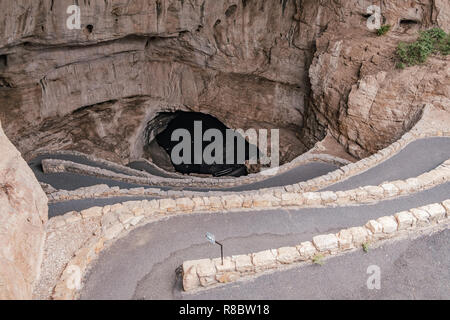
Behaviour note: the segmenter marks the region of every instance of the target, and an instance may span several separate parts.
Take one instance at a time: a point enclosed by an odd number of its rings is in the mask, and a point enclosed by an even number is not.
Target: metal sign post
[[[221,248],[221,255],[222,265],[224,265],[223,247],[223,245],[219,242],[215,240],[215,236],[212,234],[208,232],[207,231],[206,236],[207,239],[210,243],[219,245]]]

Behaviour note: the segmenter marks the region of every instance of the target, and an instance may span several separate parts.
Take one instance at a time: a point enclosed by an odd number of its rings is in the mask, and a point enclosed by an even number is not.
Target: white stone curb
[[[136,201],[109,206],[103,208],[95,207],[80,212],[72,212],[49,220],[47,227],[57,229],[88,218],[99,222],[99,229],[74,256],[67,265],[58,283],[54,289],[53,299],[75,299],[79,288],[73,286],[72,270],[78,270],[84,275],[90,263],[104,247],[134,228],[172,215],[193,212],[229,211],[251,209],[286,207],[334,206],[378,201],[387,198],[417,192],[449,181],[449,160],[435,169],[416,178],[412,178],[405,181],[396,181],[376,186],[367,186],[353,190],[333,192],[309,192],[321,189],[367,170],[389,158],[415,139],[439,136],[450,136],[450,131],[437,131],[433,128],[421,132],[420,120],[413,129],[388,147],[365,159],[345,166],[327,175],[294,185],[236,194],[220,193],[207,193],[209,197],[183,192],[184,198]],[[320,248],[331,254],[336,252],[336,238],[338,243],[338,250],[348,250],[364,239],[364,230],[351,228],[335,235],[316,238],[311,242],[305,242],[296,247],[281,248],[275,251],[271,250],[249,256],[231,257],[231,265],[235,264],[237,274],[257,272],[254,261],[263,263],[257,269],[262,270],[297,260],[298,256],[310,260]],[[415,230],[439,222],[443,214],[442,206],[446,209],[445,213],[447,221],[450,208],[450,201],[448,200],[441,205],[436,204],[399,213],[392,217],[385,217],[368,222],[364,228],[368,232],[367,237],[382,239],[406,230]],[[296,166],[307,157],[307,153],[280,168],[286,171]],[[228,179],[232,181],[256,182],[264,179],[251,175],[242,179]],[[180,196],[176,191],[161,193],[165,196]],[[236,274],[231,274],[230,279],[222,278],[222,282],[234,281]],[[200,276],[207,277],[210,271],[201,269]],[[219,271],[224,274],[229,271],[216,267],[216,276]],[[220,179],[220,187],[224,187],[225,179]],[[208,179],[201,179],[203,187]],[[199,272],[195,275],[200,283]],[[131,191],[138,193],[138,189]]]
[[[231,195],[187,198],[133,201],[102,207],[94,207],[78,212],[73,212],[50,219],[47,227],[50,229],[61,228],[68,224],[76,223],[84,219],[97,219],[99,224],[99,230],[96,236],[88,240],[87,245],[78,251],[63,273],[55,289],[53,299],[74,299],[78,290],[68,288],[66,284],[71,281],[69,275],[76,266],[83,274],[91,261],[95,258],[102,249],[105,242],[112,242],[135,227],[173,215],[197,212],[204,212],[235,211],[249,209],[260,209],[286,207],[309,207],[332,206],[375,202],[388,198],[419,191],[450,181],[450,159],[435,169],[416,178],[388,183],[377,186],[369,186],[352,190],[333,192],[332,191],[303,193],[299,192],[277,192],[242,195],[235,194]],[[389,221],[385,221],[384,233],[390,232]],[[326,245],[332,247],[332,242]]]
[[[222,208],[227,209],[262,207],[317,205],[338,205],[357,202],[367,202],[416,192],[450,180],[449,170],[450,164],[450,158],[437,168],[418,177],[384,183],[378,186],[368,186],[345,191],[304,192],[303,188],[291,186],[264,189],[241,192],[207,192],[177,191],[163,191],[157,188],[138,188],[122,190],[117,187],[110,188],[106,185],[99,185],[83,188],[73,191],[58,191],[49,195],[53,202],[87,198],[94,198],[125,196],[149,196],[175,199],[176,198],[199,198],[204,199],[221,197],[223,204],[216,209]],[[208,209],[209,200],[206,205],[202,205],[198,208],[194,207],[194,210],[204,210]]]
[[[43,159],[42,166],[45,173],[62,173],[67,172],[98,177],[136,184],[152,186],[187,187],[197,187],[222,188],[233,187],[241,185],[245,182],[249,184],[269,178],[271,176],[257,175],[252,175],[234,179],[229,177],[219,178],[211,178],[187,177],[183,179],[166,178],[152,175],[142,172],[138,175],[130,175],[87,165],[76,163],[71,161],[55,159]],[[314,161],[346,163],[349,163],[345,160],[338,160],[335,158],[327,155],[309,154],[305,154],[302,158],[302,162],[296,163],[296,166]]]
[[[148,185],[179,187],[204,187],[211,188],[210,192],[218,196],[234,193],[230,191],[214,191],[214,188],[225,188],[254,183],[269,178],[261,174],[255,174],[239,178],[205,178],[191,177],[183,179],[174,179],[151,176],[139,177],[115,173],[111,171],[60,160],[43,160],[43,168],[48,172],[72,172],[92,175],[105,178],[115,179],[126,182]],[[354,163],[350,163],[328,174],[306,181],[291,185],[248,191],[244,193],[256,193],[283,189],[288,192],[301,191],[306,192],[319,190],[347,179],[370,169],[398,153],[410,143],[419,139],[442,136],[450,136],[450,132],[428,132],[418,133],[415,126],[411,131],[402,136],[402,138],[371,156]],[[180,191],[163,191],[157,188],[146,188],[120,189],[116,187],[109,190],[104,190],[100,196],[104,197],[127,196],[134,196],[138,195],[162,197],[189,197],[205,195],[205,192]],[[305,153],[291,162],[280,167],[279,174],[312,161],[321,161],[345,164],[345,160],[329,156]],[[48,194],[50,202],[81,199],[91,197],[91,188],[95,190],[99,188],[104,189],[104,185],[99,185],[72,191],[61,190]],[[108,165],[119,165],[108,162]],[[94,157],[88,158],[93,161]]]
[[[372,245],[381,240],[397,238],[405,234],[417,231],[438,225],[445,225],[450,223],[450,199],[441,203],[437,203],[411,210],[397,213],[392,216],[382,217],[376,220],[371,220],[364,226],[345,229],[335,234],[320,235],[313,237],[312,241],[308,241],[292,247],[286,247],[224,258],[223,265],[220,258],[189,261],[183,262],[183,287],[186,292],[202,288],[213,287],[219,284],[230,283],[249,276],[258,276],[269,270],[281,269],[287,265],[302,262],[312,262],[317,259],[359,248],[370,243]]]
[[[36,155],[45,155],[50,153],[57,155],[71,155],[78,156],[116,170],[124,172],[132,176],[144,177],[160,179],[172,179],[170,178],[164,178],[145,172],[137,170],[89,155],[74,151],[60,150],[62,151],[41,151]],[[325,154],[316,154],[311,152],[315,149],[313,147],[312,149],[294,159],[290,162],[280,166],[277,169],[278,174],[286,172],[296,167],[312,161],[321,161],[335,163],[339,165],[346,165],[350,163],[349,161],[344,159]],[[267,174],[258,173],[236,178],[224,177],[219,178],[221,182],[227,182],[229,187],[252,183],[264,180],[268,178]],[[210,183],[209,178],[204,178],[192,176],[187,177],[176,173],[170,173],[158,167],[145,159],[137,161],[144,161],[165,173],[174,176],[171,178],[181,179],[189,179],[198,182],[199,186],[204,186],[204,183]],[[91,173],[95,176],[96,167],[85,166],[89,168],[87,173]],[[47,159],[43,161],[54,160],[56,165],[59,161],[63,161],[65,160]],[[170,180],[168,185],[170,187]],[[70,163],[74,162],[66,161]]]

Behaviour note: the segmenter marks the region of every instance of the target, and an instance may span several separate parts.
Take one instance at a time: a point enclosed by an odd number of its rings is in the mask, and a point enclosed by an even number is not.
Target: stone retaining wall
[[[179,178],[189,179],[200,184],[201,187],[205,183],[212,183],[212,187],[222,187],[222,184],[217,185],[217,179],[221,182],[227,182],[227,186],[231,187],[246,184],[257,182],[267,179],[268,175],[261,173],[251,174],[247,176],[237,177],[224,177],[211,179],[192,176],[185,176],[180,174],[167,172],[148,161],[144,159],[139,161],[144,161],[165,173],[172,176],[172,178],[181,179]],[[41,152],[38,154],[44,154],[51,153],[57,155],[72,155],[85,158],[86,159],[104,166],[109,167],[127,174],[133,176],[163,179],[169,179],[152,175],[152,174],[127,167],[102,159],[75,151],[60,150],[62,151],[57,151]],[[315,147],[307,152],[299,156],[290,162],[278,167],[278,174],[286,172],[296,167],[304,164],[313,160],[335,163],[339,165],[345,165],[350,163],[349,161],[344,159],[325,154],[320,154],[312,153]]]
[[[314,207],[346,205],[375,202],[389,198],[409,194],[433,187],[438,184],[450,182],[450,159],[435,169],[414,178],[386,183],[379,186],[368,186],[352,190],[334,192],[330,191],[322,192],[310,192],[304,193],[300,191],[287,192],[283,189],[262,193],[238,194],[218,196],[169,199],[171,198],[127,202],[103,207],[95,207],[79,212],[73,212],[50,219],[47,227],[49,231],[56,230],[72,223],[77,223],[83,220],[93,221],[98,224],[98,230],[92,238],[88,239],[85,245],[76,252],[73,259],[69,262],[55,288],[53,296],[54,299],[75,299],[77,290],[67,285],[73,281],[73,271],[76,267],[83,275],[91,261],[95,259],[103,248],[135,228],[172,215],[200,212],[236,211],[288,207]]]
[[[266,196],[273,196],[278,197],[287,202],[289,198],[296,198],[291,194],[305,193],[307,198],[310,194],[306,192],[309,181],[303,183],[281,187],[239,192],[238,196],[235,192],[216,192],[212,191],[208,192],[178,191],[166,191],[156,188],[145,188],[121,189],[118,187],[109,187],[106,185],[99,185],[78,189],[74,191],[69,191],[61,190],[47,195],[51,201],[63,201],[87,198],[100,197],[135,196],[150,196],[166,198],[191,198],[209,196],[219,197],[227,195],[227,199],[233,199]],[[426,174],[419,176],[422,180],[420,183],[413,178],[403,181],[396,181],[384,184],[386,188],[391,188],[385,192],[373,186],[351,190],[357,196],[351,195],[349,197],[358,197],[363,201],[365,197],[379,199],[381,197],[393,195],[402,194],[412,191],[413,192],[433,185],[433,179],[439,180],[441,174],[446,175],[447,169],[449,165],[449,161],[445,161],[442,165]],[[339,203],[344,202],[347,195],[343,192],[322,192],[320,197],[324,197],[324,202],[342,197]],[[431,182],[427,179],[427,175],[435,175]],[[391,187],[390,184],[394,184],[398,191]],[[328,181],[326,175],[322,181]],[[364,191],[369,194],[364,195]],[[299,204],[296,201],[294,205]]]
[[[118,164],[113,162],[90,155],[76,151],[68,150],[58,150],[56,151],[41,151],[35,155],[37,156],[35,157],[49,155],[47,154],[55,155],[74,156],[83,158],[87,160],[98,164],[111,169],[122,172],[129,175],[145,177],[155,177],[155,176],[147,172],[139,170],[123,165]],[[176,173],[168,172],[158,167],[152,163],[144,159],[137,160],[147,162],[151,166],[169,176],[176,179],[181,179],[186,177]]]
[[[175,172],[171,172],[164,169],[158,166],[152,162],[146,159],[142,158],[135,160],[137,162],[143,162],[150,167],[154,168],[153,169],[158,171],[165,175],[165,176],[178,179],[184,179],[188,177],[189,176],[184,175],[181,173]],[[197,178],[195,177],[194,177],[192,178]]]
[[[54,288],[52,298],[57,299],[76,299],[79,288],[72,287],[73,270],[79,270],[83,275],[89,265],[98,255],[100,251],[135,228],[164,218],[171,215],[182,214],[190,212],[246,210],[245,209],[287,206],[336,206],[342,204],[356,204],[368,201],[376,202],[385,198],[420,191],[448,181],[448,161],[435,170],[405,181],[396,181],[377,186],[369,186],[348,191],[316,193],[311,191],[318,190],[363,172],[391,157],[415,139],[439,136],[450,136],[446,121],[435,122],[431,108],[426,107],[422,118],[413,129],[396,142],[368,158],[341,168],[324,176],[294,185],[264,190],[239,193],[238,197],[224,193],[206,193],[214,196],[206,197],[183,193],[184,198],[129,202],[101,208],[96,207],[80,212],[73,212],[51,219],[47,226],[50,234],[56,230],[64,230],[65,226],[86,221],[97,223],[98,229],[74,254],[72,259],[68,262]],[[396,224],[397,230],[391,236],[399,234],[398,228],[399,224],[397,217],[402,221],[412,221],[409,214],[399,213],[395,219],[385,217],[368,223],[364,228],[376,230],[368,236],[374,237],[378,234],[386,237]],[[417,228],[422,225],[433,225],[429,211],[420,208],[409,212],[414,214],[413,222]],[[346,237],[349,248],[356,245],[353,242],[355,230],[339,233],[338,246],[344,250]],[[298,254],[306,256],[314,250],[318,250],[314,244],[320,245],[320,240],[324,237],[318,237],[311,245],[303,244]],[[290,261],[289,252],[296,254],[291,248],[281,249],[281,254],[277,249],[277,262]],[[163,196],[179,196],[175,190],[167,193],[162,193]],[[296,166],[295,161],[285,165],[286,171]],[[248,258],[243,257],[240,263],[249,267]],[[384,225],[388,226],[381,233],[379,227]],[[448,199],[445,203],[448,218]],[[351,244],[348,234],[352,235]],[[135,188],[132,193],[139,192]],[[253,260],[250,260],[251,264],[253,269]]]
[[[328,155],[314,154],[315,147],[290,162],[283,165],[278,168],[278,174],[286,172],[298,166],[314,160],[337,163],[339,165],[345,164],[345,166],[324,176],[310,180],[307,184],[303,183],[298,184],[300,188],[305,188],[304,191],[315,191],[329,186],[333,184],[349,178],[355,174],[359,174],[377,165],[396,154],[410,143],[418,139],[440,136],[450,137],[450,129],[447,124],[446,120],[448,117],[445,112],[437,114],[432,106],[426,105],[423,111],[422,117],[410,131],[406,133],[398,140],[389,146],[381,150],[369,157],[361,160],[355,163],[350,163],[346,160]],[[236,178],[232,178],[208,179],[196,177],[189,177],[187,186],[198,186],[202,187],[207,186],[211,188],[220,187],[233,187],[261,181],[267,179],[267,175],[261,173],[257,173],[242,177]],[[106,160],[97,158],[93,156],[71,151],[57,151],[51,153],[62,154],[71,154],[85,157],[89,160],[103,164],[117,170],[129,170],[130,174],[137,172],[150,178],[156,178],[151,174],[132,169]],[[435,121],[437,116],[443,119],[443,121]],[[165,178],[157,177],[159,180]],[[170,180],[167,185],[170,186]]]
[[[223,178],[208,178],[190,177],[183,179],[165,178],[147,174],[138,176],[119,173],[114,172],[109,170],[77,163],[71,161],[54,159],[43,159],[42,166],[45,173],[62,173],[67,172],[104,178],[129,183],[152,186],[187,187],[210,188],[224,188],[237,186],[244,183],[248,184],[257,182],[263,180],[262,177],[266,179],[271,176],[258,175],[248,176],[244,179],[240,178],[235,179],[227,177]],[[302,162],[295,163],[297,166],[315,161],[332,162],[341,164],[349,161],[325,155],[313,154],[305,154],[302,158]]]
[[[50,203],[64,201],[84,199],[97,198],[102,198],[123,197],[130,196],[128,197],[139,196],[151,196],[158,197],[167,196],[168,193],[158,188],[140,188],[122,189],[118,187],[110,187],[105,184],[101,184],[92,186],[80,188],[72,191],[64,190],[56,190],[53,192],[47,194]]]
[[[142,177],[133,177],[117,174],[110,171],[59,160],[45,160],[44,170],[55,173],[68,171],[81,174],[85,174],[127,182],[148,185],[180,187],[197,187],[211,188],[216,196],[233,193],[225,191],[214,191],[213,189],[219,187],[224,188],[257,182],[262,180],[263,175],[257,174],[235,179],[200,178],[170,179],[158,177],[150,179]],[[297,191],[307,192],[316,191],[345,180],[372,168],[396,154],[410,143],[418,139],[436,136],[450,136],[450,131],[443,132],[425,131],[421,132],[415,127],[396,142],[384,149],[369,157],[354,163],[350,163],[328,174],[306,181],[281,187],[267,188],[248,192],[256,193],[283,189],[288,192]],[[149,195],[161,197],[189,197],[198,196],[205,193],[186,191],[163,191],[156,188],[135,188],[130,190],[113,188],[110,190],[106,190],[100,195],[105,197],[131,195]],[[292,162],[281,167],[279,174],[312,161],[321,161],[338,163],[347,161],[326,155],[304,154]],[[49,201],[63,201],[90,197],[91,191],[84,188],[80,190],[70,191],[62,190],[49,194]],[[93,190],[99,188],[104,189],[104,186],[94,186]]]
[[[183,263],[183,287],[186,292],[201,288],[205,288],[227,283],[235,282],[239,279],[251,276],[257,276],[267,271],[284,267],[291,264],[302,262],[313,262],[326,257],[354,249],[360,248],[364,245],[373,244],[378,241],[388,239],[397,238],[406,233],[421,230],[437,224],[450,225],[450,199],[441,203],[437,203],[397,213],[392,216],[381,217],[376,220],[371,220],[364,226],[345,229],[335,234],[320,235],[313,237],[312,241],[308,241],[292,247],[286,247],[224,258],[223,265],[221,258],[187,261]]]

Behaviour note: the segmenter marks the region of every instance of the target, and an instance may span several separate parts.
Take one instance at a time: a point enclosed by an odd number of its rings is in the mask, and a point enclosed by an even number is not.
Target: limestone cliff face
[[[263,1],[251,0],[138,0],[80,1],[82,30],[70,30],[66,27],[67,7],[74,2],[70,0],[20,0],[0,2],[0,80],[0,117],[3,121],[6,133],[27,159],[38,150],[73,149],[121,162],[140,157],[143,150],[145,126],[161,111],[188,110],[210,113],[232,128],[281,128],[281,162],[289,161],[323,136],[327,127],[354,155],[363,156],[389,143],[414,122],[424,103],[445,103],[448,60],[436,57],[429,65],[398,72],[392,71],[394,63],[393,54],[396,42],[413,37],[414,28],[438,25],[448,29],[449,3],[445,0],[384,1],[383,12],[387,22],[394,25],[394,32],[379,39],[366,27],[368,7],[373,1],[340,0],[336,1],[296,0]],[[407,84],[398,83],[412,76],[415,80]],[[423,93],[430,97],[424,100],[414,99]],[[430,70],[439,70],[431,75]],[[388,98],[397,95],[397,100]]]
[[[43,243],[45,236],[44,224],[47,220],[48,215],[47,198],[30,169],[17,150],[4,134],[0,123],[0,148],[1,152],[0,163],[0,282],[0,300],[21,299],[31,299],[32,287],[39,273],[42,257]]]
[[[365,12],[365,6],[360,6],[361,1],[346,1],[345,6],[350,9],[343,8],[341,18],[332,22],[327,29],[316,41],[317,50],[309,72],[312,89],[310,112],[319,120],[304,131],[315,131],[314,126],[320,124],[327,127],[336,139],[347,148],[350,153],[360,158],[365,157],[388,145],[397,139],[412,126],[420,116],[424,106],[428,104],[450,111],[450,57],[433,56],[424,65],[412,67],[401,70],[395,67],[397,61],[395,53],[399,41],[412,41],[416,39],[419,30],[439,26],[446,31],[450,31],[449,20],[445,18],[450,13],[450,3],[443,1],[391,1],[384,3],[383,11],[386,24],[390,24],[393,28],[387,35],[380,37],[369,31],[361,21],[361,17]]]
[[[1,54],[6,55],[2,73],[3,90],[0,95],[1,117],[4,121],[6,132],[25,155],[42,148],[70,148],[99,154],[118,161],[141,156],[144,126],[160,111],[191,110],[209,113],[233,128],[280,128],[286,161],[305,150],[296,134],[301,129],[304,110],[304,98],[307,91],[307,70],[311,56],[309,49],[312,36],[300,35],[299,22],[292,18],[300,9],[295,1],[102,1],[80,2],[83,30],[69,30],[65,27],[68,16],[65,12],[72,1],[39,0],[0,4],[0,15],[6,18],[0,33]]]

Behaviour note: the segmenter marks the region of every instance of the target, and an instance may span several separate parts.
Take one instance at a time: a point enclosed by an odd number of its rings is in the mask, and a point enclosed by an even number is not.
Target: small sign
[[[221,253],[222,265],[224,264],[223,247],[223,245],[219,242],[217,242],[214,235],[208,232],[207,231],[206,236],[207,240],[212,244],[216,244],[220,246],[221,248]]]
[[[214,244],[216,243],[215,236],[212,234],[208,232],[207,231],[206,236],[207,239],[210,243]]]

